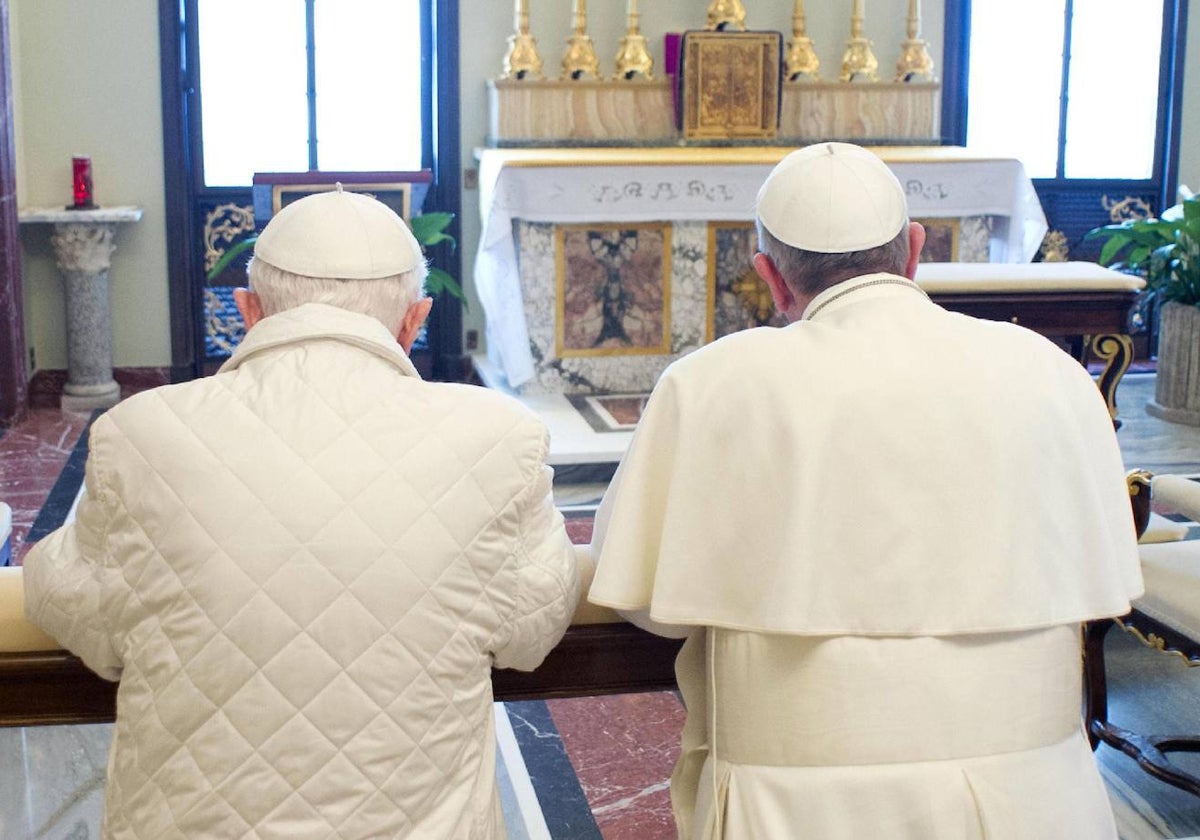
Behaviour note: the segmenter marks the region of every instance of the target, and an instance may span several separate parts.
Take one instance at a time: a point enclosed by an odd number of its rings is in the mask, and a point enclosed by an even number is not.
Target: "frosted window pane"
[[[1163,16],[1162,0],[1137,0],[1136,9],[1126,0],[1089,0],[1074,4],[1065,172],[1068,178],[1114,178],[1147,179],[1152,177],[1158,109],[1157,86]]]
[[[316,0],[316,46],[318,159],[322,170],[413,170],[422,168],[419,6],[416,0]]]
[[[204,180],[208,186],[250,186],[254,171],[304,171],[308,170],[305,14],[303,0],[200,0],[198,22],[199,34]]]
[[[972,3],[967,140],[969,148],[983,153],[1021,159],[1032,178],[1051,178],[1056,176],[1065,0],[992,0]]]

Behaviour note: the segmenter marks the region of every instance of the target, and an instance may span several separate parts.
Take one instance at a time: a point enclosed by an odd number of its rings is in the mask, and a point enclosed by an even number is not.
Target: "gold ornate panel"
[[[751,261],[757,250],[757,232],[753,222],[711,222],[708,226],[706,343],[744,329],[762,326],[783,326],[787,320],[776,311],[768,286],[757,274]]]
[[[682,48],[683,135],[686,139],[769,138],[777,135],[779,122],[782,42],[779,33],[738,33],[698,31],[685,33]]]
[[[206,272],[211,270],[232,244],[254,230],[255,226],[253,206],[228,203],[213,208],[206,216],[203,234],[205,250],[204,263]]]
[[[556,352],[559,358],[661,354],[670,353],[670,319],[671,225],[664,223],[600,223],[557,226],[555,233],[556,261]]]

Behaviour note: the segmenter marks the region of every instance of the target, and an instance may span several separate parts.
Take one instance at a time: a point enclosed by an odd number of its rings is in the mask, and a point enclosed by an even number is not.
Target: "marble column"
[[[66,282],[66,301],[68,356],[68,377],[62,398],[63,410],[84,411],[112,406],[120,400],[120,389],[113,377],[113,364],[109,273],[118,224],[138,221],[143,211],[135,207],[115,207],[81,211],[61,210],[39,210],[21,214],[21,223],[50,223],[55,227],[51,239],[58,267]]]

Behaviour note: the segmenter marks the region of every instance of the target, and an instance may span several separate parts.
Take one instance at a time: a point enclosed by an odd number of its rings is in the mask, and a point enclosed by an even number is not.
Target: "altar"
[[[488,368],[498,384],[524,396],[649,391],[666,364],[706,343],[738,329],[772,323],[773,311],[749,264],[757,245],[753,225],[756,193],[769,172],[791,149],[759,146],[554,149],[490,149],[479,152],[482,230],[473,278],[487,317]],[[963,262],[1028,263],[1037,252],[1048,227],[1040,203],[1020,160],[980,156],[959,147],[878,147],[873,149],[893,169],[907,193],[912,217],[928,224],[935,260]],[[606,293],[609,311],[620,307],[622,321],[637,328],[620,342],[604,341],[605,332],[621,329],[610,316],[605,322]]]

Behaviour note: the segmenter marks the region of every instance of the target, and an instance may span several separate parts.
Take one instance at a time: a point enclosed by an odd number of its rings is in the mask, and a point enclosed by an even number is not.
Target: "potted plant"
[[[412,217],[408,223],[414,237],[423,250],[446,241],[452,249],[456,246],[455,238],[445,232],[454,217],[452,213],[442,212],[431,212]],[[425,292],[435,297],[444,291],[467,307],[466,295],[453,276],[441,268],[430,265],[425,284]],[[210,282],[217,278],[243,253],[253,247],[258,235],[253,234],[240,240],[226,251],[207,273],[206,279]]]
[[[1106,239],[1099,257],[1100,264],[1140,274],[1146,278],[1147,298],[1159,311],[1159,339],[1155,398],[1147,404],[1147,412],[1159,419],[1200,426],[1200,195],[1191,195],[1156,218],[1138,219],[1097,228],[1087,234],[1087,239]]]

